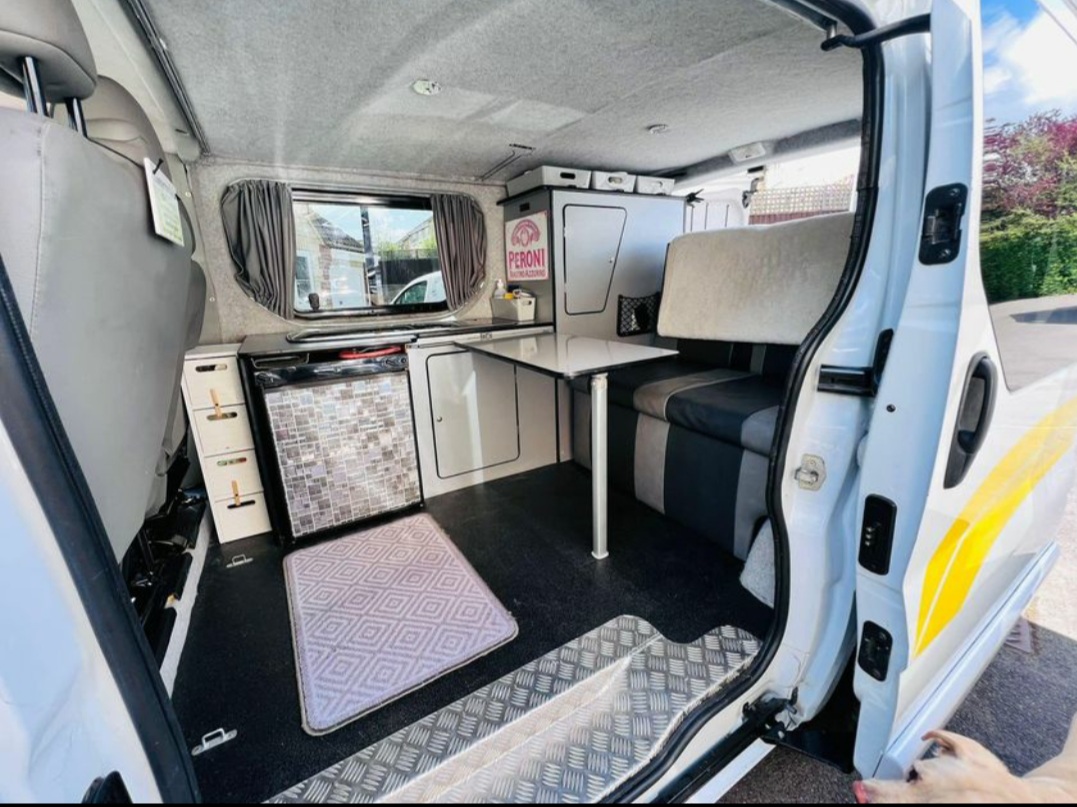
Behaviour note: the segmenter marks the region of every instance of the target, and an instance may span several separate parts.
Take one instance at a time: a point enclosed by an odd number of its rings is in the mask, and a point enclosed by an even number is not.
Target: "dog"
[[[855,783],[852,789],[859,804],[884,803],[1077,803],[1077,718],[1075,716],[1063,751],[1055,758],[1023,777],[1014,776],[1002,761],[978,742],[954,733],[943,731],[931,731],[922,739],[936,743],[938,751],[936,757],[916,762],[906,782],[871,780]]]

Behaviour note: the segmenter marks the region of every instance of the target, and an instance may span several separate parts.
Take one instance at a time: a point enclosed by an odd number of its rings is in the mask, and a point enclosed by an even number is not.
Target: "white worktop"
[[[623,342],[560,334],[539,335],[486,341],[461,343],[460,347],[566,379],[606,372],[630,365],[651,361],[676,355],[678,351]]]

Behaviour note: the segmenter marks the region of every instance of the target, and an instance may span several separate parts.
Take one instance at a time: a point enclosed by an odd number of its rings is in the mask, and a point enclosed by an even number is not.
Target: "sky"
[[[1046,0],[1042,5],[1034,0],[985,0],[982,7],[983,33],[985,117],[999,123],[1018,122],[1035,113],[1058,109],[1064,114],[1077,114],[1077,18],[1072,10],[1066,8],[1065,0]],[[1055,18],[1069,17],[1069,31],[1060,26]]]

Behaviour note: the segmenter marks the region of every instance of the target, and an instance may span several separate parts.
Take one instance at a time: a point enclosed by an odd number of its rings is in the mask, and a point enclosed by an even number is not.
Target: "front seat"
[[[47,384],[118,558],[122,557],[142,524],[155,479],[186,337],[186,308],[191,272],[190,247],[167,242],[153,233],[144,168],[90,141],[81,133],[46,116],[40,97],[30,113],[0,108],[0,250]],[[80,100],[91,96],[97,83],[95,63],[71,0],[4,0],[0,5],[0,68],[11,81],[30,77],[30,97],[39,83],[45,101],[71,104],[77,124]]]
[[[128,158],[140,167],[147,158],[171,179],[171,175],[165,152],[150,120],[137,100],[119,83],[105,76],[99,76],[95,93],[83,103],[84,117],[89,138],[100,145]],[[187,435],[187,420],[182,402],[181,385],[182,361],[177,361],[174,392],[155,475],[155,479],[146,508],[147,517],[156,514],[174,491],[170,490],[169,479],[182,479],[184,468],[180,468],[178,474],[172,472],[175,464],[184,454]],[[205,310],[206,280],[203,270],[197,263],[191,262],[185,308],[185,351],[197,346],[201,333]]]

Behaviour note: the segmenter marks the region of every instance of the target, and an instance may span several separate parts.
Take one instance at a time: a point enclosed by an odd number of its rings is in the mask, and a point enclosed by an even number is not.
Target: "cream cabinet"
[[[436,450],[437,474],[444,479],[514,461],[521,455],[518,389],[516,381],[517,369],[512,365],[462,350],[432,352],[426,356],[426,368],[430,391],[431,412]]]
[[[458,343],[480,340],[506,338],[552,332],[548,326],[423,339],[408,348],[409,363],[423,490],[427,498],[558,462],[558,388],[555,379],[462,349]]]
[[[238,344],[199,347],[189,352],[185,359],[182,388],[219,540],[223,543],[271,531],[261,474],[258,467],[237,359]]]

